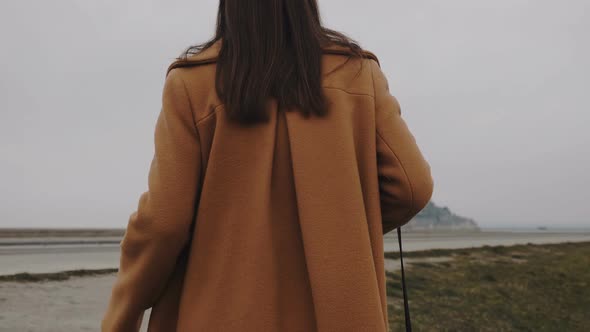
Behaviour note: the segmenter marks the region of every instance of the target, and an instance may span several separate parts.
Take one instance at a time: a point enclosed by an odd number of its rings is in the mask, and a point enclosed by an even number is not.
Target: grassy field
[[[545,245],[521,245],[505,247],[485,247],[476,249],[436,250],[404,253],[404,257],[452,257],[452,260],[438,263],[415,263],[407,265],[406,275],[413,331],[431,331],[590,331],[590,242]],[[403,298],[401,288],[401,272],[387,273],[387,289],[390,304],[389,311],[391,331],[404,331]],[[398,258],[398,253],[386,253],[387,258]]]

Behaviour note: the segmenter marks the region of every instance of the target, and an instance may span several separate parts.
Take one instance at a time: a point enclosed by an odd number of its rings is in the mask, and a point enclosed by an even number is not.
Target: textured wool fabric
[[[120,268],[102,324],[102,331],[137,331],[144,311],[152,307],[148,331],[230,331],[309,332],[356,331],[386,332],[388,327],[383,247],[383,234],[405,224],[426,205],[432,195],[433,183],[429,167],[401,116],[400,105],[390,93],[388,83],[375,56],[367,51],[362,59],[348,60],[341,48],[334,46],[326,48],[323,57],[323,89],[329,104],[329,117],[305,119],[299,112],[279,110],[275,99],[268,102],[271,121],[251,127],[243,127],[229,122],[214,87],[217,54],[221,45],[217,44],[186,61],[175,62],[169,68],[163,91],[162,108],[155,129],[155,152],[149,173],[148,190],[140,196],[137,211],[131,215],[121,247]]]

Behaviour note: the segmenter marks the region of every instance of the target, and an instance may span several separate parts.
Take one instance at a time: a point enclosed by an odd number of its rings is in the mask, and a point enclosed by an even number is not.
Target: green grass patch
[[[454,260],[441,263],[419,263],[409,264],[406,274],[413,329],[419,331],[590,331],[590,242],[542,245],[490,246],[472,249],[446,250],[434,250],[404,253],[404,257],[430,257],[451,256]],[[387,272],[387,293],[390,298],[389,315],[391,331],[404,331],[403,301],[400,280],[400,271]],[[388,258],[398,258],[398,253],[387,253]]]

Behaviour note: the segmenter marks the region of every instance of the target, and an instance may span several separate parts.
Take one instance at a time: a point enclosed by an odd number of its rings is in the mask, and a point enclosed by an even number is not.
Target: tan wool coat
[[[375,55],[366,51],[363,58],[346,61],[345,51],[337,46],[326,47],[323,56],[323,91],[329,103],[329,117],[305,119],[298,111],[284,112],[273,99],[268,105],[272,121],[252,127],[244,127],[228,122],[223,105],[215,92],[216,55],[220,47],[218,43],[186,61],[177,61],[170,66],[164,85],[161,111],[155,127],[155,153],[150,167],[147,191],[141,195],[136,213],[131,214],[121,248],[120,268],[102,324],[102,332],[137,331],[145,309],[152,308],[148,330],[153,332],[190,331],[301,332],[388,331],[388,320],[382,235],[406,223],[425,206],[431,197],[433,185],[430,169],[401,115],[399,103],[389,92],[388,82]]]

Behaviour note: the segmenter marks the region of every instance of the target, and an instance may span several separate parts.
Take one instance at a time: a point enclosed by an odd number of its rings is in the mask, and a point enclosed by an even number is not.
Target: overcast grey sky
[[[590,0],[516,0],[476,1],[471,0],[365,1],[319,0],[326,25],[343,31],[377,54],[390,81],[391,91],[401,102],[403,114],[431,165],[436,185],[433,200],[465,216],[474,217],[482,226],[528,226],[547,225],[590,226],[590,148],[590,36]],[[124,227],[135,208],[140,194],[147,189],[147,174],[153,150],[153,132],[160,105],[166,66],[188,45],[206,40],[212,35],[217,0],[86,0],[7,0],[0,3],[0,150],[1,154],[0,191],[0,227]]]

